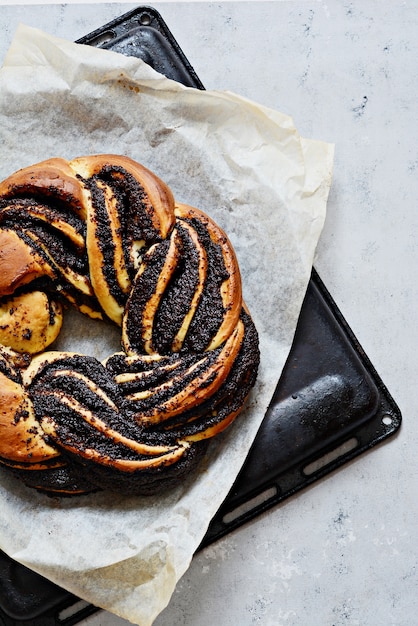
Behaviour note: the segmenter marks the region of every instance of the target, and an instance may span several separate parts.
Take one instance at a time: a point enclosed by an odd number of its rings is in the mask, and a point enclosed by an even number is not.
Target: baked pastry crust
[[[49,494],[68,495],[103,489],[113,489],[131,494],[152,494],[168,489],[194,468],[206,449],[207,441],[226,429],[239,414],[256,379],[259,357],[257,330],[242,299],[241,277],[235,252],[225,232],[203,211],[176,201],[170,188],[154,173],[128,157],[107,154],[81,157],[68,161],[57,157],[18,171],[0,184],[0,462],[33,487]],[[44,351],[60,334],[63,301],[94,319],[108,319],[121,327],[121,351],[101,362],[89,356],[68,352]]]

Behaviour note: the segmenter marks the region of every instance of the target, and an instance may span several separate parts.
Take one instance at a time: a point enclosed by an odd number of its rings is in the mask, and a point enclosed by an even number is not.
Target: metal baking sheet
[[[268,410],[247,459],[228,496],[210,525],[201,547],[208,545],[269,508],[278,504],[396,433],[402,423],[400,411],[315,270],[313,270],[302,309],[292,348]],[[159,72],[188,86],[204,89],[203,85],[159,13],[151,7],[138,7],[82,38],[78,42],[141,58]],[[97,610],[0,552],[0,626],[72,626]]]

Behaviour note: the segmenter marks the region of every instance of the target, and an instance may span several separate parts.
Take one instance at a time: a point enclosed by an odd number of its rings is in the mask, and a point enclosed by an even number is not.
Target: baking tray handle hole
[[[264,505],[266,505],[269,501],[273,500],[277,497],[278,491],[274,485],[268,488],[242,504],[228,512],[223,516],[222,521],[225,525],[229,525],[235,522],[239,519],[245,517],[253,511],[258,510]]]
[[[392,426],[394,421],[391,415],[387,414],[384,414],[382,418],[382,423],[386,426]]]
[[[116,35],[113,31],[109,30],[102,33],[101,33],[89,41],[89,45],[100,47],[108,43],[114,39]]]
[[[302,471],[305,476],[311,476],[330,464],[334,463],[355,449],[359,444],[357,438],[352,437],[332,450],[323,455],[314,461],[305,466]]]
[[[76,600],[76,601],[59,612],[56,618],[56,625],[71,626],[78,623],[89,616],[101,610],[97,607],[94,606],[83,600]]]

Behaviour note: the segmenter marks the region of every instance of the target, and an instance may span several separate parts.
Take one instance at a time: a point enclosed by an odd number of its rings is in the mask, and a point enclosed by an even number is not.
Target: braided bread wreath
[[[169,187],[147,168],[125,156],[97,155],[68,160],[53,158],[15,172],[0,185],[0,463],[21,478],[26,485],[51,495],[72,495],[107,489],[129,494],[154,494],[170,487],[195,467],[205,450],[207,441],[225,429],[238,415],[255,381],[259,361],[258,334],[242,299],[240,274],[234,250],[222,229],[200,210],[176,202]],[[110,320],[121,327],[121,350],[101,362],[92,357],[71,352],[43,351],[59,336],[65,302],[91,318]]]

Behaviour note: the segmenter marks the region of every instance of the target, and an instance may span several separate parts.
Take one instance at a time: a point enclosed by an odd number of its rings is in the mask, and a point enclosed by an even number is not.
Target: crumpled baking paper
[[[212,442],[207,456],[197,472],[167,496],[141,498],[102,493],[68,499],[51,499],[25,487],[0,469],[0,547],[11,557],[82,598],[136,624],[149,626],[166,605],[206,532],[209,523],[229,491],[245,459],[268,406],[288,354],[311,270],[315,248],[324,222],[332,173],[333,145],[300,137],[291,118],[229,92],[201,91],[184,87],[163,77],[140,60],[58,39],[38,30],[22,25],[18,29],[0,73],[0,178],[20,168],[53,156],[68,158],[97,153],[126,154],[148,166],[170,185],[177,200],[202,208],[226,230],[236,250],[242,271],[244,296],[260,334],[261,362],[258,379],[245,411],[224,434]],[[56,347],[86,352],[102,358],[119,349],[119,330],[69,313]]]

